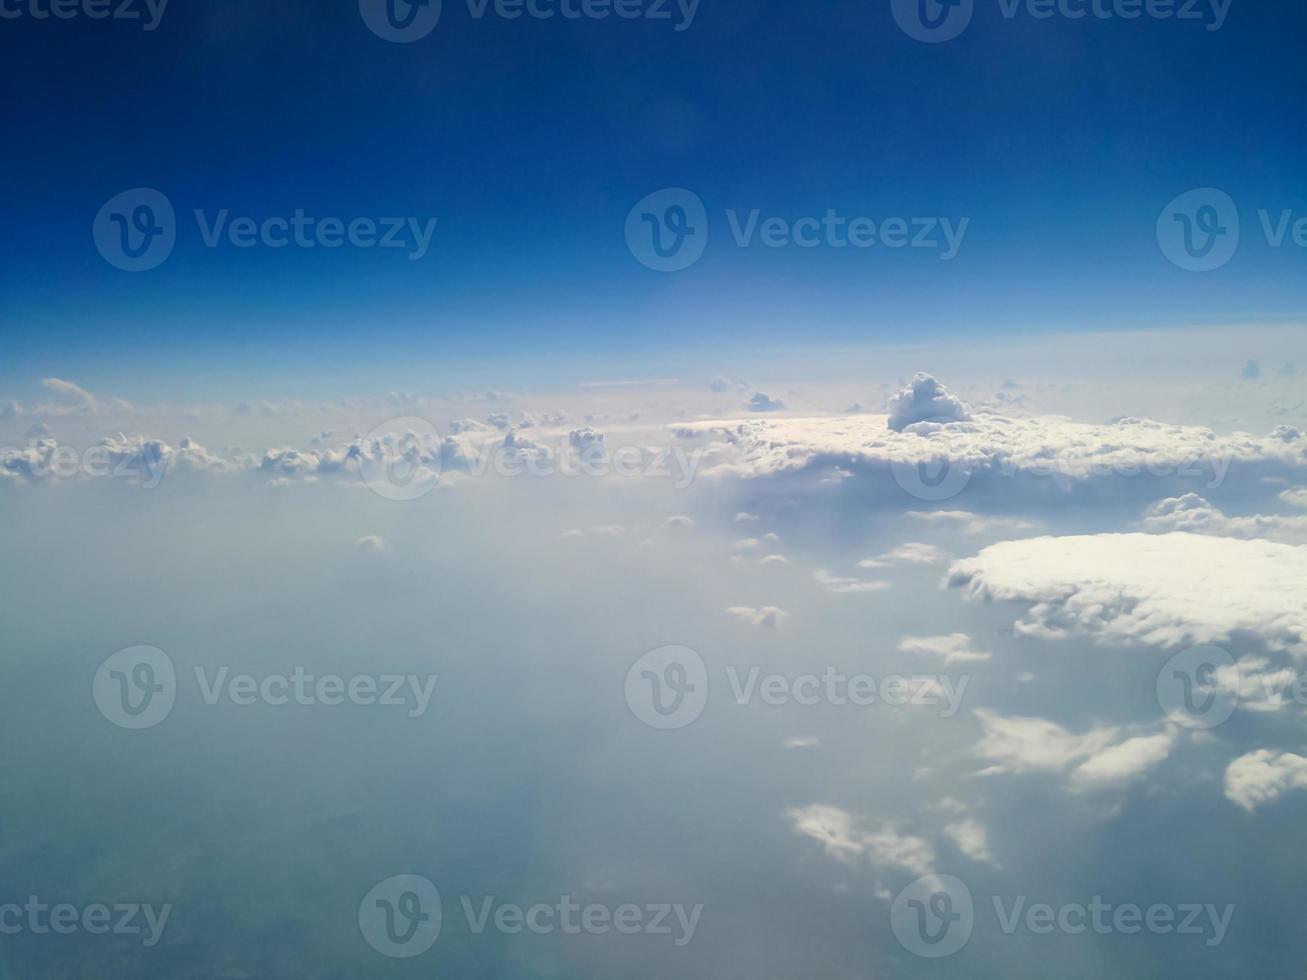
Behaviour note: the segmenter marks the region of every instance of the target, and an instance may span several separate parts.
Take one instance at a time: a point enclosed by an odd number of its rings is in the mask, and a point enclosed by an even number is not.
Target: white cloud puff
[[[1140,525],[1148,531],[1187,531],[1195,533],[1245,538],[1262,538],[1293,543],[1307,542],[1307,515],[1267,515],[1229,516],[1197,494],[1189,493],[1179,497],[1168,498],[1150,507]]]
[[[850,577],[836,576],[825,570],[815,570],[814,577],[825,592],[836,594],[861,594],[877,592],[890,588],[890,583],[886,581],[874,580],[866,580]]]
[[[1262,749],[1247,754],[1230,762],[1225,774],[1225,794],[1230,800],[1249,812],[1261,805],[1273,802],[1284,792],[1293,789],[1307,789],[1307,758],[1295,754]]]
[[[910,653],[922,656],[942,658],[946,666],[961,663],[989,661],[992,656],[989,652],[973,650],[970,636],[963,633],[954,633],[948,635],[925,637],[906,637],[900,643],[898,648],[901,652]]]
[[[918,876],[930,873],[936,861],[936,854],[931,844],[923,838],[900,834],[892,826],[884,825],[872,830],[861,829],[859,820],[849,812],[833,806],[816,804],[787,811],[796,833],[820,841],[829,857],[848,863],[861,856],[877,866],[899,869]]]
[[[970,474],[970,482],[996,477],[1041,480],[1044,487],[1067,489],[1132,481],[1143,493],[1162,477],[1207,487],[1224,481],[1233,465],[1250,468],[1250,475],[1307,475],[1307,441],[1301,433],[1255,436],[1245,433],[1220,435],[1207,428],[1124,417],[1110,424],[1079,423],[1055,416],[1009,417],[987,413],[946,425],[919,423],[902,432],[889,427],[886,415],[861,414],[835,417],[718,420],[674,424],[671,430],[680,437],[712,441],[703,473],[722,477],[765,478],[811,470],[824,472],[838,468],[860,477],[878,475],[889,478],[906,468],[946,462]]]
[[[892,430],[900,432],[908,426],[920,422],[961,422],[971,420],[971,412],[968,406],[959,399],[948,392],[946,388],[931,375],[918,372],[909,385],[890,398],[889,403],[890,412],[886,425]]]
[[[1168,648],[1204,643],[1232,642],[1236,637],[1257,638],[1267,649],[1307,656],[1307,547],[1178,532],[1165,534],[1138,533],[1036,538],[993,544],[974,557],[952,563],[948,583],[966,590],[967,597],[1031,602],[1029,617],[1014,624],[1018,635],[1056,637],[1079,631],[1105,643],[1130,642]]]
[[[1140,776],[1168,757],[1177,737],[1173,728],[1149,735],[1123,738],[1120,728],[1100,727],[1076,735],[1056,723],[1041,718],[1007,717],[980,708],[976,713],[985,731],[975,751],[992,764],[981,774],[1021,774],[1041,772],[1067,774],[1076,789],[1097,788],[1118,785]]]
[[[766,606],[759,608],[743,606],[733,606],[727,608],[724,612],[755,628],[774,628],[780,626],[789,617],[789,613],[784,610],[774,606]]]
[[[958,822],[949,824],[944,827],[944,832],[965,856],[974,861],[997,865],[989,846],[987,828],[974,819],[969,818]]]

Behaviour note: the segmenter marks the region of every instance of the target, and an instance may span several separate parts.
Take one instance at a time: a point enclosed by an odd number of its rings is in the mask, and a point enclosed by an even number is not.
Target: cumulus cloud
[[[989,652],[973,650],[971,637],[963,633],[954,633],[948,635],[925,637],[906,637],[900,643],[898,649],[902,652],[923,656],[942,658],[947,667],[957,663],[980,662],[988,662],[993,655]]]
[[[1280,516],[1276,515],[1254,515],[1230,517],[1199,495],[1190,493],[1179,497],[1165,499],[1149,508],[1140,525],[1147,530],[1157,532],[1178,531],[1245,538],[1263,538],[1294,543],[1307,542],[1307,515]],[[1280,498],[1293,503],[1282,493]]]
[[[775,628],[782,624],[789,617],[789,613],[784,610],[774,606],[766,606],[759,608],[744,606],[731,606],[724,611],[728,614],[735,617],[742,622],[756,628]]]
[[[1259,806],[1273,802],[1284,792],[1294,789],[1307,789],[1307,758],[1295,754],[1262,749],[1244,755],[1231,762],[1225,772],[1225,796],[1250,813]]]
[[[1054,416],[1010,417],[980,413],[969,420],[945,424],[917,423],[900,432],[888,427],[885,415],[859,415],[832,417],[716,420],[673,424],[677,437],[709,441],[705,475],[758,479],[810,472],[825,474],[838,468],[858,478],[877,478],[901,487],[896,478],[920,466],[939,467],[944,463],[969,475],[967,487],[1002,478],[1017,481],[1037,495],[1103,485],[1114,495],[1133,485],[1140,494],[1154,488],[1161,477],[1206,487],[1221,484],[1236,465],[1252,476],[1273,475],[1288,477],[1307,475],[1307,440],[1297,431],[1284,426],[1264,438],[1245,433],[1221,435],[1206,427],[1178,425],[1127,417],[1108,424],[1081,423]]]
[[[977,754],[991,763],[982,775],[1004,774],[1055,773],[1067,775],[1075,788],[1096,788],[1118,785],[1140,776],[1168,757],[1177,737],[1173,729],[1152,734],[1123,738],[1119,727],[1097,727],[1078,735],[1049,720],[1024,717],[1006,717],[980,708],[976,713],[985,731],[976,749]]]
[[[1013,626],[1018,635],[1053,638],[1079,631],[1105,644],[1132,643],[1172,648],[1203,643],[1229,643],[1235,636],[1255,638],[1269,649],[1307,656],[1307,547],[1176,532],[1165,534],[1132,533],[1039,538],[1002,542],[950,566],[948,584],[964,589],[968,598],[1031,602],[1028,617]]]
[[[846,864],[863,857],[876,866],[901,870],[916,875],[929,874],[936,860],[935,848],[924,838],[900,834],[890,824],[863,830],[861,821],[849,812],[833,806],[815,804],[787,811],[796,833],[816,840],[822,844],[827,855]]]
[[[756,392],[745,406],[750,410],[757,412],[767,412],[780,411],[785,408],[784,404],[780,401],[772,398],[761,392]]]
[[[964,855],[974,861],[997,865],[989,846],[987,828],[976,820],[968,819],[944,826],[944,834],[951,839]]]
[[[971,410],[964,402],[949,393],[945,387],[931,375],[919,372],[907,386],[889,399],[888,429],[900,432],[910,425],[921,422],[954,422],[971,421]]]

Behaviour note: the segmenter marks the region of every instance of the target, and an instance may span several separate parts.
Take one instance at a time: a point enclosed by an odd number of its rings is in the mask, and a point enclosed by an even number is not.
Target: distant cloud
[[[367,535],[358,539],[355,543],[355,547],[362,551],[380,552],[385,550],[387,546],[384,538],[376,535]]]
[[[1227,798],[1249,812],[1262,805],[1274,802],[1286,791],[1294,789],[1307,789],[1307,758],[1291,753],[1260,749],[1235,759],[1226,769],[1224,783]]]
[[[755,393],[746,406],[750,411],[761,412],[771,412],[784,410],[784,404],[778,400],[773,399],[761,392]]]
[[[789,613],[777,607],[769,606],[758,608],[743,606],[734,606],[726,609],[726,613],[755,628],[774,628],[780,626],[789,617]]]
[[[847,811],[830,805],[816,804],[789,810],[788,815],[793,823],[795,832],[820,842],[828,856],[847,863],[862,857],[876,866],[901,870],[914,875],[929,874],[937,861],[934,849],[924,838],[901,834],[888,824],[872,830],[862,829],[860,820]]]
[[[970,409],[961,400],[950,394],[944,386],[929,374],[918,373],[908,386],[890,398],[888,428],[897,432],[915,423],[924,421],[945,422],[969,421],[971,417]]]
[[[1177,531],[1245,538],[1262,538],[1293,543],[1307,543],[1307,515],[1280,516],[1276,515],[1256,515],[1230,517],[1198,495],[1190,493],[1178,498],[1169,498],[1150,507],[1141,523],[1146,530],[1160,532]],[[1280,494],[1282,500],[1292,504],[1294,499],[1286,496],[1290,491]]]
[[[816,570],[813,577],[825,591],[836,594],[850,594],[879,592],[892,587],[888,581],[866,580],[856,578],[836,576],[825,570]]]
[[[1255,380],[1262,378],[1262,370],[1258,361],[1253,360],[1249,360],[1242,370],[1241,377],[1246,380]]]
[[[942,658],[946,666],[958,663],[981,662],[989,661],[992,657],[991,653],[972,649],[972,639],[965,633],[955,633],[947,635],[924,637],[905,637],[899,644],[898,651],[929,657]]]
[[[1164,534],[1137,533],[1037,538],[1003,542],[949,566],[949,585],[965,589],[969,598],[1030,602],[1027,617],[1013,624],[1017,636],[1056,638],[1081,632],[1105,644],[1134,643],[1172,649],[1194,644],[1231,642],[1232,637],[1257,638],[1268,650],[1307,654],[1307,547],[1176,532]]]

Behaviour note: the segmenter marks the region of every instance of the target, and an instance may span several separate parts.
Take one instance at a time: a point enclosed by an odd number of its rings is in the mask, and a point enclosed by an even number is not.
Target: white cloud
[[[934,848],[923,838],[900,834],[891,826],[883,825],[873,831],[859,828],[860,821],[852,814],[834,806],[816,804],[787,811],[796,833],[819,841],[829,856],[847,863],[863,856],[874,865],[902,870],[915,875],[929,874],[937,860]]]
[[[1225,794],[1229,799],[1249,812],[1264,804],[1273,802],[1283,793],[1292,789],[1307,789],[1307,758],[1290,753],[1262,749],[1247,754],[1230,762],[1225,774]]]
[[[784,555],[776,554],[771,554],[759,559],[757,565],[784,565],[788,564],[788,560]]]
[[[1197,494],[1189,493],[1179,497],[1166,499],[1150,507],[1140,525],[1147,530],[1156,532],[1177,531],[1245,538],[1261,538],[1294,543],[1307,542],[1307,515],[1280,516],[1276,515],[1257,515],[1230,517]]]
[[[929,374],[918,373],[909,385],[890,398],[889,403],[890,412],[886,425],[892,430],[900,432],[910,425],[921,422],[953,422],[970,421],[971,415],[969,407],[959,399],[949,393],[945,387]]]
[[[972,818],[961,821],[944,826],[944,834],[950,838],[964,855],[974,861],[997,865],[989,847],[987,827]]]
[[[1035,525],[1031,521],[1019,518],[984,516],[962,510],[942,510],[938,511],[909,511],[903,516],[929,524],[949,526],[966,534],[979,534],[994,530],[1007,530],[1016,531],[1032,529]]]
[[[874,559],[869,559],[859,563],[861,567],[876,567],[883,564],[899,562],[913,564],[928,564],[940,561],[948,556],[940,547],[930,544],[915,542],[910,542],[899,546],[884,554]]]
[[[786,739],[783,744],[783,748],[790,750],[813,748],[820,746],[820,739],[815,736],[795,736]]]
[[[759,608],[743,606],[733,606],[726,609],[726,613],[735,617],[748,625],[758,628],[776,628],[789,618],[789,613],[784,610],[774,606],[766,606]]]
[[[358,539],[355,543],[355,547],[362,551],[370,551],[377,552],[386,550],[386,543],[385,539],[377,535],[367,535]]]
[[[891,587],[890,582],[877,580],[865,580],[856,578],[836,576],[825,570],[816,570],[813,577],[825,591],[836,594],[874,593]]]
[[[1307,508],[1307,487],[1294,487],[1284,491],[1279,495],[1279,499],[1293,506],[1303,508]]]
[[[780,401],[772,398],[761,392],[756,392],[745,406],[750,410],[757,412],[767,412],[780,411],[785,408],[784,404]]]
[[[1040,718],[1006,717],[982,708],[976,712],[985,732],[977,747],[977,754],[992,763],[982,774],[1058,773],[1069,775],[1071,788],[1096,789],[1117,786],[1140,776],[1169,756],[1177,738],[1176,730],[1169,726],[1161,732],[1124,738],[1120,729],[1113,727],[1097,727],[1080,734],[1074,734],[1056,723]]]
[[[965,589],[969,598],[1031,602],[1028,618],[1014,624],[1018,635],[1054,637],[1080,631],[1106,644],[1129,642],[1171,648],[1203,643],[1231,642],[1233,637],[1257,637],[1269,650],[1307,654],[1307,547],[1181,533],[1159,534],[1134,533],[1040,538],[1003,542],[984,549],[975,557],[951,564],[948,583]]]
[[[879,477],[893,482],[892,468],[946,462],[971,474],[970,483],[996,477],[1051,481],[1059,488],[1134,485],[1142,495],[1164,477],[1205,487],[1223,482],[1234,465],[1257,475],[1307,475],[1307,438],[1289,428],[1260,438],[1243,432],[1221,435],[1206,427],[1179,425],[1128,417],[1106,424],[1075,422],[1059,416],[1011,417],[986,413],[946,425],[917,424],[902,432],[889,428],[886,415],[859,414],[833,417],[729,419],[674,424],[671,428],[679,437],[711,440],[705,474],[755,479],[812,470],[824,473],[838,467],[862,478]]]
[[[1150,768],[1168,758],[1175,741],[1175,731],[1166,731],[1158,734],[1131,738],[1098,752],[1076,768],[1072,776],[1076,782],[1083,785],[1102,785],[1122,782],[1144,774]]]
[[[957,663],[984,662],[991,660],[992,653],[972,650],[970,637],[963,633],[954,633],[949,635],[926,637],[906,637],[900,643],[898,649],[902,652],[932,657],[942,657],[946,666]]]

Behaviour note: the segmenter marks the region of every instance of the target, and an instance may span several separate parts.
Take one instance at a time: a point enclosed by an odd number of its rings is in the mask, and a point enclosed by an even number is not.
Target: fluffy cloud
[[[1238,517],[1229,516],[1197,494],[1191,493],[1178,497],[1165,499],[1149,508],[1140,525],[1150,531],[1187,531],[1195,533],[1246,538],[1263,538],[1294,543],[1307,542],[1307,515],[1280,516],[1276,515],[1253,515]],[[1292,502],[1284,493],[1280,498]]]
[[[878,567],[890,563],[929,564],[943,560],[946,556],[942,549],[934,545],[916,542],[910,542],[899,546],[892,550],[873,559],[868,559],[859,563],[859,567],[870,568]]]
[[[888,824],[871,830],[861,829],[861,822],[850,813],[834,806],[815,804],[788,811],[796,833],[819,841],[829,856],[847,863],[861,857],[880,867],[899,869],[915,875],[929,874],[937,860],[932,844],[923,838],[900,834]]]
[[[673,432],[681,438],[708,440],[710,450],[706,473],[752,479],[839,468],[856,476],[889,478],[906,469],[946,462],[969,474],[971,483],[999,477],[1041,481],[1042,490],[1064,490],[1102,484],[1118,489],[1131,480],[1140,494],[1153,490],[1162,478],[1206,486],[1222,483],[1234,465],[1246,469],[1249,476],[1307,474],[1307,438],[1292,430],[1259,437],[1244,433],[1220,435],[1209,429],[1125,417],[1110,424],[1081,423],[1050,415],[1018,418],[979,413],[969,420],[945,425],[917,424],[902,432],[891,428],[885,415],[702,421],[672,425]]]
[[[984,825],[973,819],[968,819],[944,826],[944,834],[951,839],[961,852],[971,860],[983,863],[997,864],[989,848],[987,829]]]
[[[780,625],[789,617],[789,613],[784,610],[774,606],[766,606],[759,608],[743,606],[733,606],[726,609],[726,613],[755,628],[774,628]]]
[[[986,548],[974,557],[951,564],[948,583],[966,590],[967,597],[1031,602],[1028,618],[1014,624],[1018,635],[1057,637],[1080,631],[1106,643],[1132,642],[1170,648],[1193,644],[1230,642],[1235,637],[1255,637],[1269,649],[1307,655],[1307,547],[1176,532],[1165,534],[1138,533],[1038,538],[1004,542]]]
[[[746,406],[749,410],[757,412],[767,412],[780,411],[785,408],[784,404],[780,401],[772,398],[761,392],[757,392],[752,397]]]
[[[985,731],[975,751],[992,764],[981,774],[1066,773],[1075,788],[1097,788],[1121,784],[1142,775],[1155,765],[1168,757],[1177,737],[1173,728],[1154,734],[1123,738],[1120,728],[1098,727],[1077,735],[1051,721],[1037,718],[1005,717],[991,711],[980,709],[976,713]]]
[[[900,432],[910,425],[921,422],[961,422],[971,420],[971,412],[968,406],[959,399],[949,393],[945,387],[929,374],[918,373],[909,385],[890,398],[887,425],[892,430]]]
[[[1290,753],[1262,749],[1247,754],[1230,762],[1225,774],[1225,795],[1233,802],[1250,812],[1260,805],[1273,802],[1283,793],[1292,789],[1307,789],[1307,758]]]
[[[926,637],[906,637],[900,643],[898,648],[901,652],[910,653],[922,656],[942,658],[946,666],[961,663],[990,661],[992,655],[988,652],[972,650],[971,637],[962,633],[954,633],[950,635]]]

